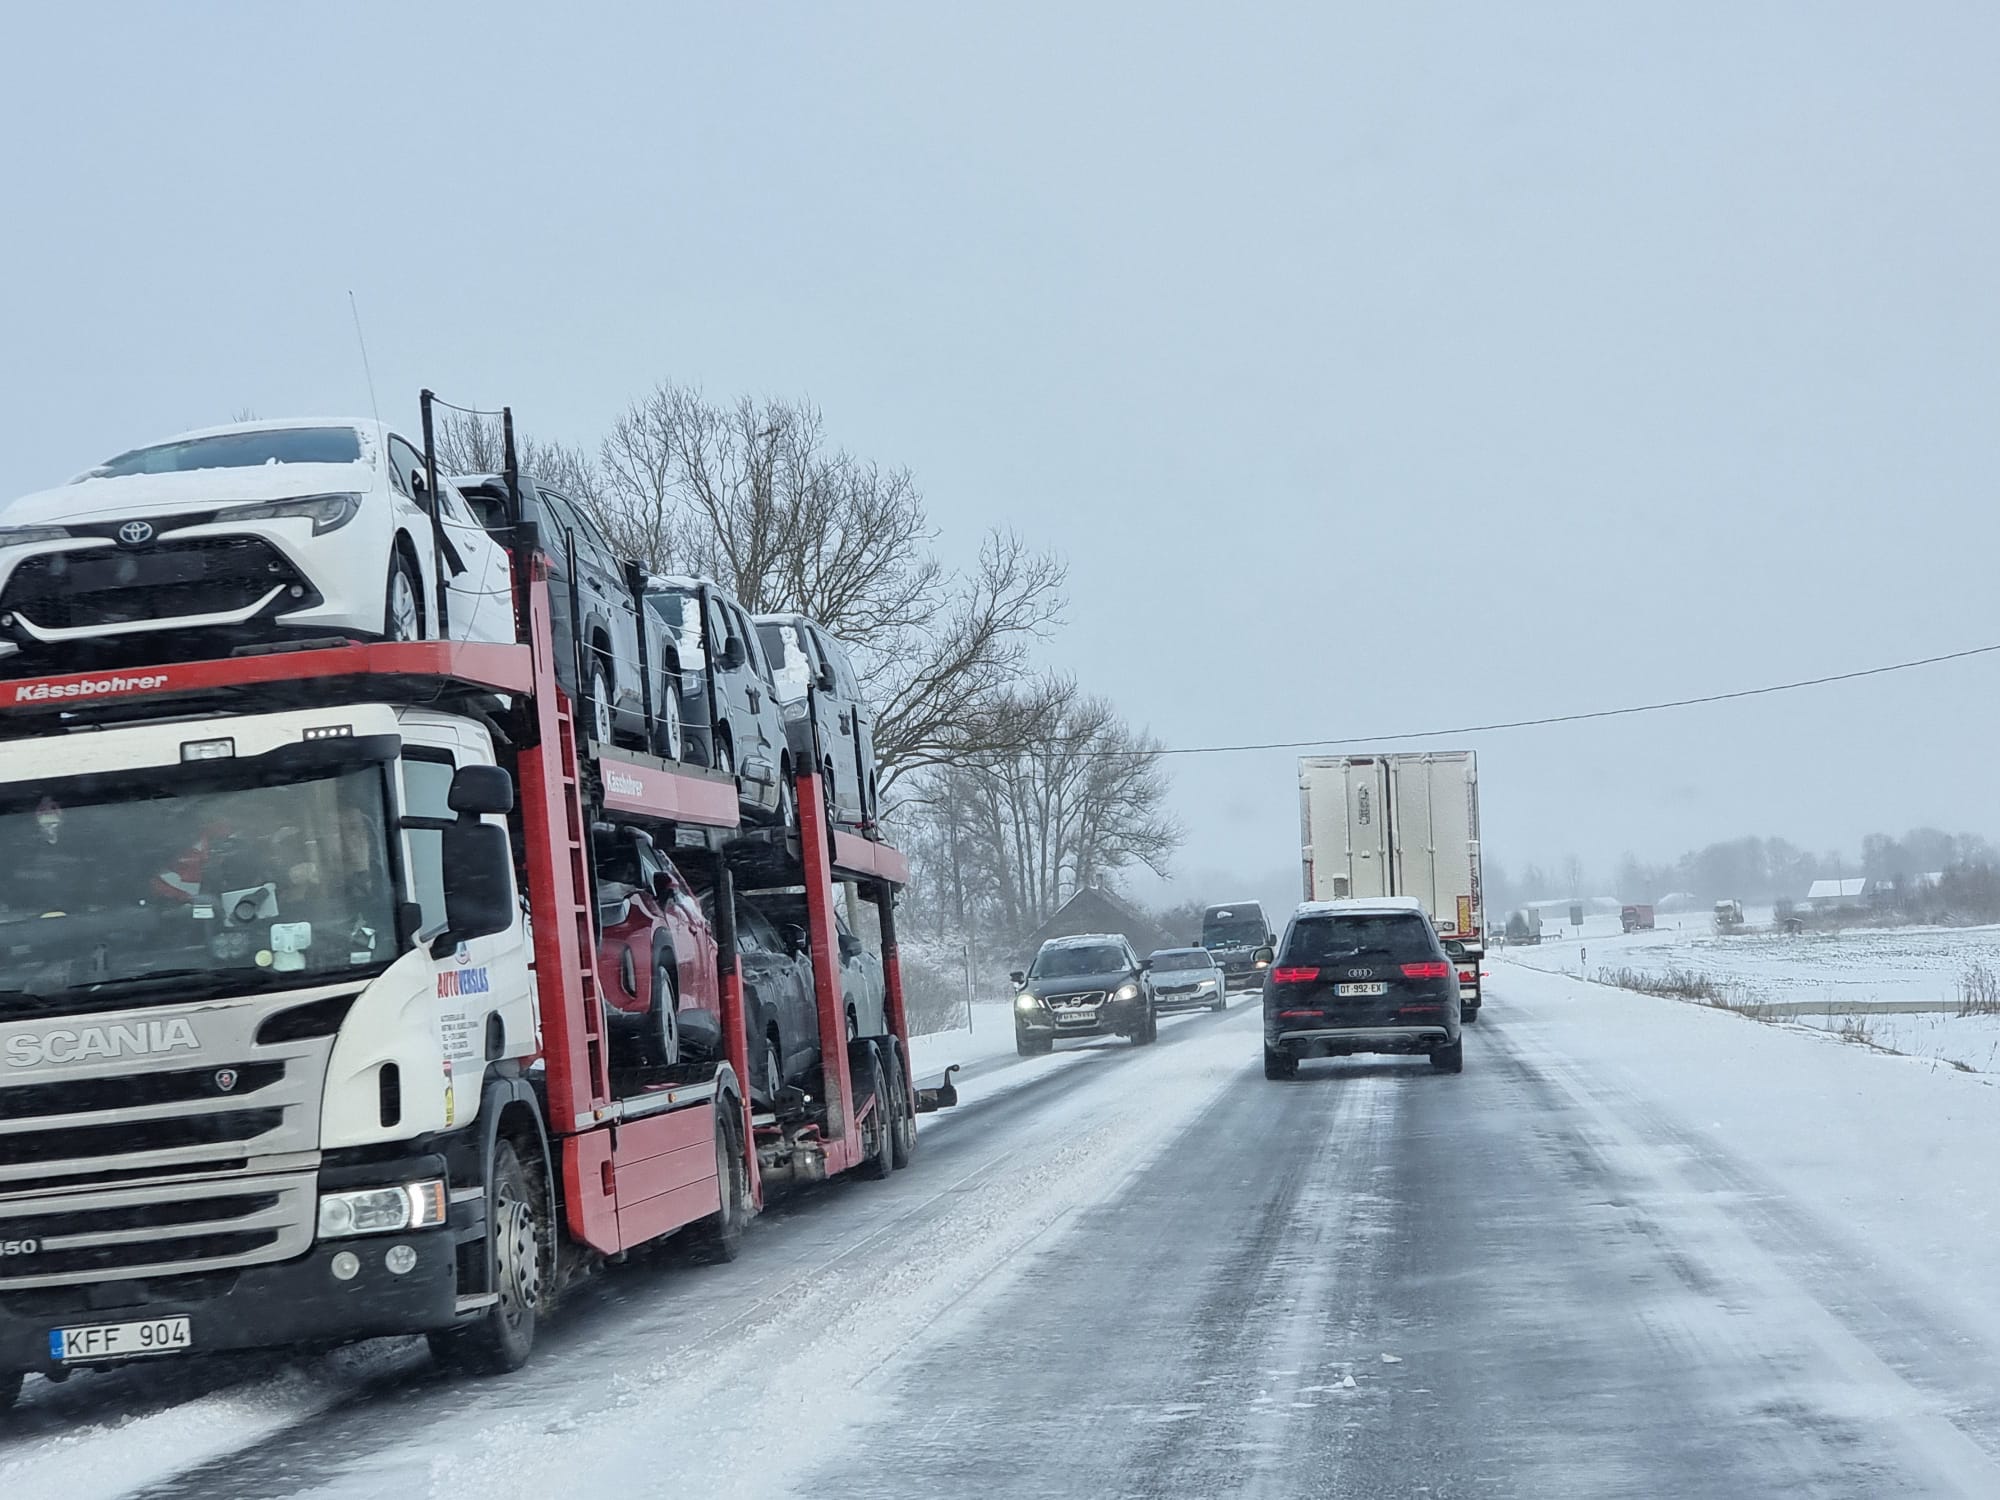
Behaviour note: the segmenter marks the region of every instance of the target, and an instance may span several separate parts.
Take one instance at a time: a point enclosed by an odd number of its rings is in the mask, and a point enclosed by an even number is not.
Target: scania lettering
[[[529,1358],[538,1324],[568,1287],[605,1261],[677,1233],[703,1258],[730,1259],[767,1186],[906,1164],[918,1109],[956,1102],[948,1086],[920,1092],[910,1074],[892,895],[908,870],[897,850],[829,827],[817,774],[797,778],[795,828],[743,829],[731,776],[590,742],[556,666],[548,565],[529,525],[507,524],[517,641],[338,643],[0,685],[0,938],[9,955],[0,1026],[0,1408],[34,1371],[422,1333],[445,1364],[477,1372],[515,1369]],[[594,838],[606,789],[715,900],[720,1037],[696,1059],[662,1063],[611,1045],[599,978]],[[733,912],[737,878],[805,890],[820,1062],[811,1082],[753,1106]],[[848,1037],[833,902],[841,888],[878,913],[884,981],[883,1035]]]
[[[201,1044],[189,1021],[183,1018],[164,1022],[157,1021],[75,1029],[55,1029],[36,1034],[13,1035],[6,1040],[6,1057],[9,1067],[22,1068],[187,1050],[200,1050]]]

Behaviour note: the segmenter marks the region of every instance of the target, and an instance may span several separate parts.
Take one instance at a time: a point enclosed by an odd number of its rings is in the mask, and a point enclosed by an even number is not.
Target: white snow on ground
[[[1583,1117],[1592,1149],[1631,1184],[1629,1195],[1606,1210],[1664,1226],[1663,1242],[1698,1245],[1702,1265],[1723,1268],[1710,1316],[1687,1318],[1669,1336],[1728,1349],[1754,1324],[1796,1329],[1827,1410],[1894,1415],[1907,1441],[1965,1494],[1990,1494],[1991,1463],[1924,1388],[2000,1389],[2000,1306],[1989,1290],[2000,1283],[2000,1157],[1986,1145],[2000,1134],[2000,1091],[1983,1078],[1852,1047],[1823,1044],[1794,1028],[1761,1024],[1729,1011],[1616,989],[1529,967],[1504,956],[1496,962],[1488,1016]]]
[[[1666,917],[1656,931],[1620,935],[1615,917],[1588,919],[1583,935],[1503,952],[1515,965],[1591,977],[1624,967],[1653,977],[1679,970],[1701,975],[1721,985],[1727,1004],[1756,1013],[1763,1021],[1812,1032],[1822,1039],[1900,1053],[1927,1063],[2000,1075],[2000,1015],[1957,1015],[1960,978],[1976,963],[2000,973],[2000,927],[1851,929],[1835,933],[1717,935],[1706,917],[1687,916],[1676,929]]]
[[[420,1364],[429,1357],[414,1340],[374,1341],[318,1359],[262,1369],[257,1376],[157,1410],[141,1397],[147,1371],[136,1364],[109,1376],[82,1374],[60,1387],[32,1378],[22,1397],[24,1404],[50,1411],[59,1425],[64,1395],[93,1381],[122,1380],[133,1388],[132,1413],[112,1421],[62,1425],[22,1454],[0,1458],[0,1495],[26,1497],[61,1496],[65,1500],[109,1500],[212,1458],[240,1451],[336,1405],[366,1384]]]

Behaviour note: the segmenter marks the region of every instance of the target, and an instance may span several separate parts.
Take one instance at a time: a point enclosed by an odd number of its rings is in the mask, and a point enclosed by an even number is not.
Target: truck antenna
[[[371,403],[371,412],[376,422],[380,424],[380,416],[368,353],[355,294],[349,288],[348,295],[352,317]]]

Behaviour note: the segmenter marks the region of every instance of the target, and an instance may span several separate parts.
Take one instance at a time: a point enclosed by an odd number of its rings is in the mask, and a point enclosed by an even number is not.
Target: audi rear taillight
[[[1281,965],[1271,968],[1270,973],[1271,979],[1277,984],[1289,984],[1311,982],[1319,978],[1320,968],[1313,966],[1287,966]]]
[[[1427,979],[1431,980],[1444,978],[1452,973],[1452,966],[1447,961],[1424,961],[1403,964],[1401,970],[1404,978],[1422,980]]]

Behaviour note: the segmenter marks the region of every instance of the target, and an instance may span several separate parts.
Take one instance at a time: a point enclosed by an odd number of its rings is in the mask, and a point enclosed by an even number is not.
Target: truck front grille
[[[312,1242],[317,1195],[316,1173],[304,1172],[224,1183],[152,1184],[46,1196],[34,1201],[0,1200],[0,1237],[37,1246],[33,1254],[9,1255],[0,1266],[0,1292],[111,1278],[176,1274],[285,1259],[303,1252]]]
[[[184,1022],[197,1047],[160,1056],[35,1066],[17,1081],[0,1076],[0,1240],[37,1243],[35,1252],[0,1257],[0,1291],[223,1269],[290,1258],[310,1245],[315,1227],[319,1121],[332,1035],[290,1036],[260,1043],[259,1027],[320,993],[146,1010],[145,1023]],[[84,1021],[75,1016],[0,1028],[11,1033],[77,1029]],[[141,1034],[129,1013],[89,1018],[92,1024]]]

